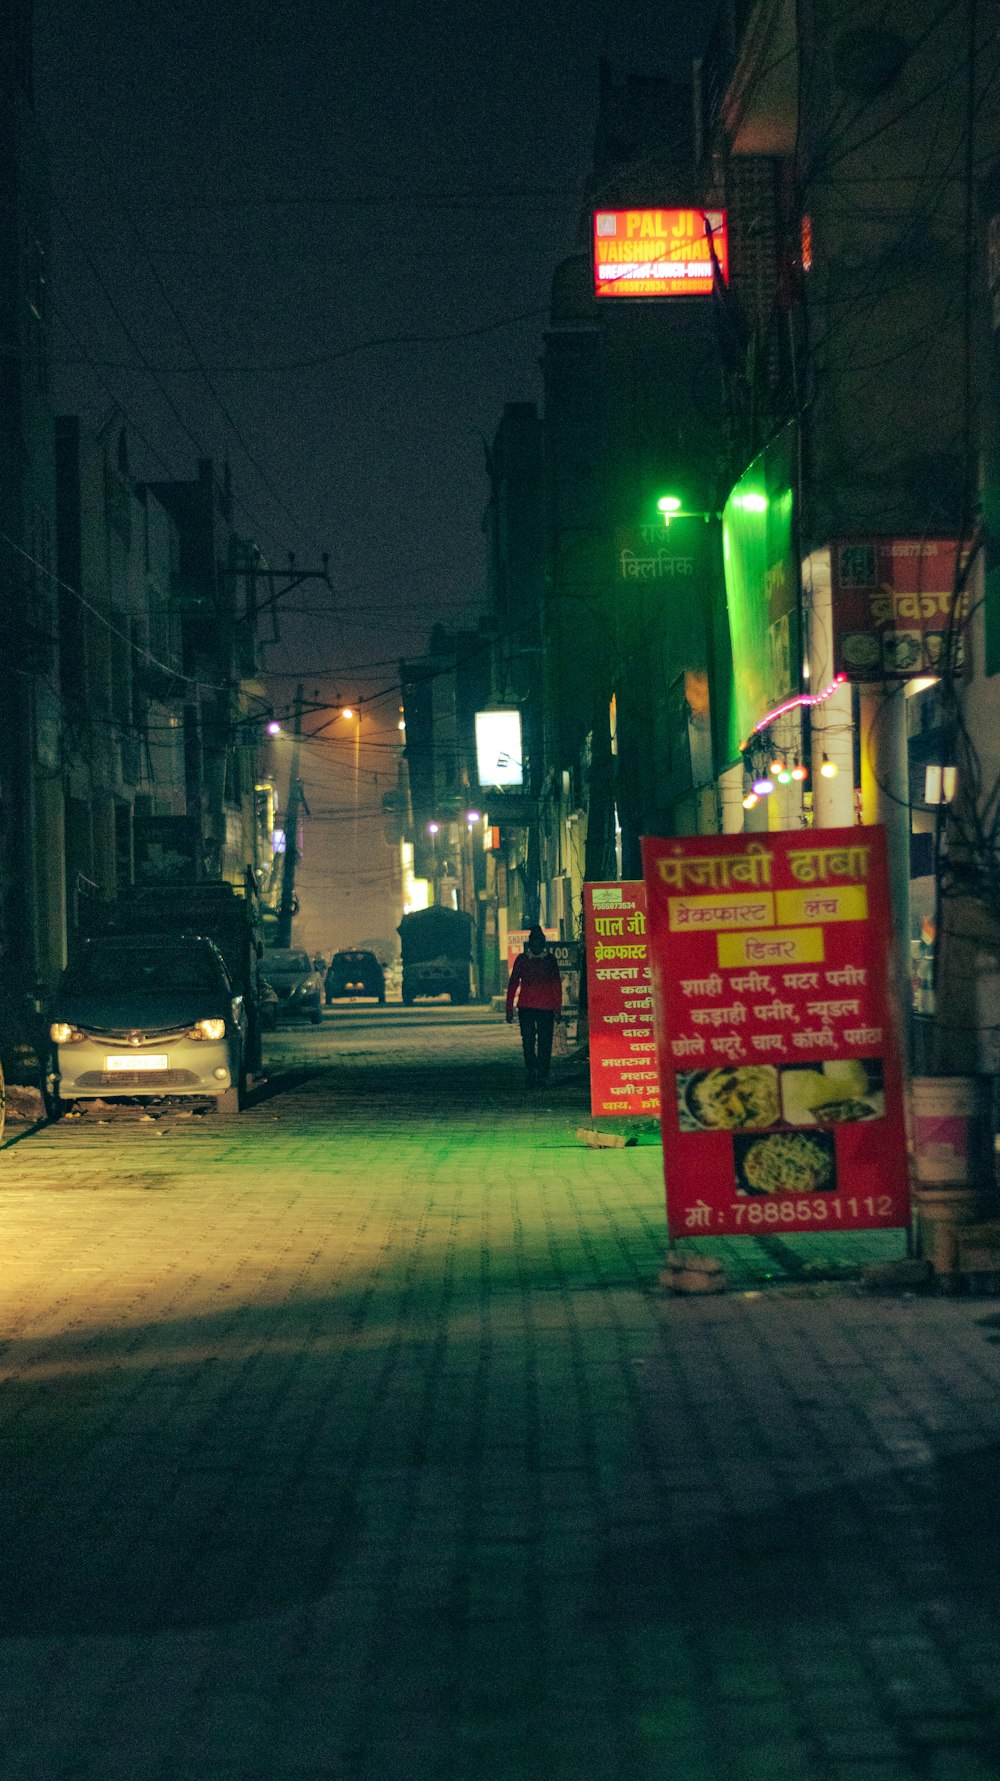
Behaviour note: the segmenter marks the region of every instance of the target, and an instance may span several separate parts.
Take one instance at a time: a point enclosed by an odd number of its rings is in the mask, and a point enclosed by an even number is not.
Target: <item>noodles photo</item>
[[[677,1076],[678,1111],[682,1131],[758,1129],[778,1124],[780,1114],[778,1071],[773,1066],[748,1065],[735,1067],[724,1067]]]
[[[832,1190],[836,1185],[835,1153],[832,1135],[795,1132],[780,1132],[765,1137],[735,1141],[735,1157],[737,1168],[737,1186],[745,1192],[755,1194],[798,1193],[808,1194]]]

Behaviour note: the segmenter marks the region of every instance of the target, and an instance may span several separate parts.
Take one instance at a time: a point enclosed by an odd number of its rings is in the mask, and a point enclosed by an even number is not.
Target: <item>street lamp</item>
[[[678,519],[702,519],[706,524],[711,520],[720,518],[721,514],[708,510],[686,510],[679,496],[668,494],[660,497],[657,501],[657,508],[663,517],[665,527],[669,527],[672,521]]]

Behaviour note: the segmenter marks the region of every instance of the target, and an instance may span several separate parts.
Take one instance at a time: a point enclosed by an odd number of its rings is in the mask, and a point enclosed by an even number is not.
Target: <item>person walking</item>
[[[534,925],[529,931],[523,952],[515,959],[507,988],[506,1020],[512,1024],[516,1001],[528,1087],[545,1084],[548,1080],[555,1021],[562,1005],[562,984],[558,963],[546,949],[545,936],[540,926]]]

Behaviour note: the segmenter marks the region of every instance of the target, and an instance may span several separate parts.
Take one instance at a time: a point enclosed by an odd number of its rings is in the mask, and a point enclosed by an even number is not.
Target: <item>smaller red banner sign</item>
[[[675,1236],[898,1227],[908,1224],[908,1179],[901,1075],[887,992],[889,903],[883,830],[868,827],[753,836],[642,840],[662,1101],[662,1122],[669,1230]]]
[[[830,552],[837,671],[856,681],[905,680],[919,675],[954,673],[962,664],[963,599],[952,617],[958,552],[954,540],[868,538],[833,541]]]
[[[643,881],[584,885],[585,948],[587,969],[591,1106],[594,1117],[629,1115],[658,1116],[660,1103],[646,930],[646,896]]]

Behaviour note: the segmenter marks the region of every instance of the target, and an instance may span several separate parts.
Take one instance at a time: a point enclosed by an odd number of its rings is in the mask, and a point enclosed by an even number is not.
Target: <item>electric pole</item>
[[[276,934],[276,946],[281,949],[290,948],[292,923],[295,910],[294,886],[297,851],[298,812],[300,803],[299,766],[303,702],[303,684],[299,683],[296,694],[288,792],[284,820],[285,846],[282,875],[282,892]]]

